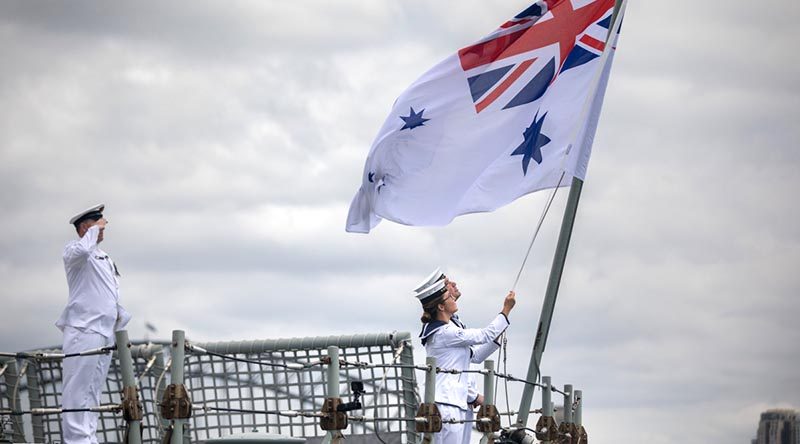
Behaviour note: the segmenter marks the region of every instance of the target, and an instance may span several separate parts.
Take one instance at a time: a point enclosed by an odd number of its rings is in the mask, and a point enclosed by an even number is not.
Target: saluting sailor
[[[119,273],[116,265],[105,251],[98,247],[103,240],[107,221],[103,216],[105,204],[99,204],[77,214],[68,221],[75,227],[79,238],[69,242],[64,249],[63,258],[69,290],[68,303],[55,325],[63,332],[63,353],[74,353],[114,344],[114,332],[125,327],[131,317],[119,303]],[[62,407],[71,409],[84,408],[100,405],[100,396],[104,386],[111,359],[110,354],[65,358],[62,364]],[[62,414],[62,431],[64,444],[97,444],[96,429],[98,414],[90,412],[73,412]]]
[[[438,367],[445,369],[468,370],[471,363],[480,364],[499,348],[498,338],[510,324],[508,317],[515,304],[515,294],[512,290],[504,299],[502,310],[484,329],[469,329],[461,322],[456,313],[458,309],[457,301],[461,295],[456,283],[437,269],[413,291],[422,304],[423,312],[421,319],[423,326],[420,337],[428,356],[436,358]],[[483,396],[478,393],[471,375],[465,374],[437,373],[436,379],[435,401],[444,420],[452,419],[459,420],[471,419],[474,407],[482,405]],[[463,424],[449,424],[445,423],[440,433],[435,434],[435,443],[440,444],[469,444],[471,435],[471,426]]]

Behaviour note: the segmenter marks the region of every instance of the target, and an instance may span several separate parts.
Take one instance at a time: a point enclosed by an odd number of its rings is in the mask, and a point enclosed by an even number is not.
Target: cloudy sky
[[[197,340],[248,339],[400,330],[418,332],[419,307],[408,291],[437,265],[442,265],[462,287],[461,316],[473,327],[489,321],[513,281],[546,196],[533,194],[493,213],[465,216],[442,228],[412,228],[384,222],[368,236],[344,233],[344,221],[371,142],[396,97],[421,73],[460,47],[475,41],[527,6],[524,1],[464,0],[457,3],[396,0],[172,2],[37,2],[8,0],[0,3],[0,209],[0,298],[0,350],[13,351],[60,343],[60,332],[53,326],[67,298],[60,250],[76,234],[67,221],[75,211],[105,201],[110,222],[103,247],[116,259],[123,277],[123,303],[132,314],[131,337],[145,336],[144,322],[154,323],[164,339],[176,328]],[[798,2],[697,1],[631,1],[607,93],[542,369],[559,385],[571,383],[585,391],[585,422],[593,442],[706,443],[750,442],[763,409],[800,406],[800,231],[798,201],[800,155],[800,57],[791,43],[800,39]],[[566,194],[559,194],[521,279],[510,331],[508,372],[525,375]]]

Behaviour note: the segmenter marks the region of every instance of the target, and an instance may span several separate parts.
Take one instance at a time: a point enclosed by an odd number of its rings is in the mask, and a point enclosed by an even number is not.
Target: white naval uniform
[[[131,317],[119,303],[119,282],[116,266],[107,254],[98,247],[97,240],[101,229],[96,225],[89,228],[83,237],[69,242],[64,249],[63,258],[69,289],[68,303],[55,325],[64,333],[63,353],[79,352],[114,344],[114,331],[124,328]],[[112,357],[108,355],[65,358],[62,365],[62,407],[67,408],[84,408],[98,405]],[[95,434],[98,413],[79,412],[62,414],[62,434],[64,444],[98,444]]]
[[[468,407],[463,418],[468,421],[474,420],[475,415],[474,408],[471,406],[480,394],[477,388],[474,374],[466,374],[469,379],[468,386]],[[472,434],[474,427],[473,423],[465,422],[463,430],[463,436],[462,443],[470,443]]]
[[[420,335],[428,356],[437,358],[437,367],[445,369],[468,370],[471,363],[481,363],[500,347],[495,341],[509,326],[509,322],[505,315],[499,313],[487,327],[480,329],[466,329],[456,316],[447,323],[435,321],[425,324]],[[469,409],[468,402],[473,401],[477,395],[477,390],[470,394],[471,376],[466,374],[437,373],[436,378],[436,388],[435,399],[443,419],[451,419],[462,420],[467,419]],[[463,424],[444,424],[441,432],[435,434],[435,444],[468,444],[471,433],[471,425]]]

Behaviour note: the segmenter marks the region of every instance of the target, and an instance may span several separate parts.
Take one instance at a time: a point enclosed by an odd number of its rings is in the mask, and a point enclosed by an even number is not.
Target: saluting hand
[[[508,295],[505,298],[503,306],[502,313],[507,317],[515,305],[516,304],[515,295],[515,291],[510,291]]]

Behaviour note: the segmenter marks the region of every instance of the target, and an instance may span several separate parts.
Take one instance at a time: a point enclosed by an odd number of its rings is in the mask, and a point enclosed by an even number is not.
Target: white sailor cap
[[[84,220],[89,219],[93,219],[102,217],[102,213],[105,207],[105,204],[97,204],[78,213],[73,216],[69,221],[69,223],[74,225],[78,224]]]
[[[424,305],[438,297],[442,295],[447,290],[445,279],[441,279],[436,281],[428,287],[424,288],[416,293],[415,295],[421,303],[423,305]]]
[[[418,294],[421,290],[425,289],[437,281],[442,280],[446,277],[438,266],[426,279],[418,284],[413,291]]]

